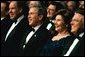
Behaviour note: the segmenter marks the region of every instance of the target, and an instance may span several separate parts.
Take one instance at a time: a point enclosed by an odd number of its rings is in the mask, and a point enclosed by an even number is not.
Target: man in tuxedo
[[[3,52],[3,51],[2,47],[3,49],[4,38],[6,34],[12,23],[12,21],[9,17],[8,12],[8,4],[9,6],[8,2],[4,1],[1,1],[1,52]]]
[[[23,1],[11,1],[9,5],[9,12],[10,18],[12,21],[12,23],[8,31],[5,36],[6,37],[2,37],[4,38],[4,43],[2,43],[2,48],[1,55],[4,56],[17,56],[18,55],[18,51],[21,39],[22,39],[23,34],[26,30],[27,29],[31,30],[30,29],[30,28],[28,24],[27,19],[24,15],[23,12]]]
[[[47,9],[46,8],[45,3],[42,1],[28,1],[28,8],[30,9],[32,7],[42,6],[45,7],[44,11],[45,10]],[[46,18],[45,23],[44,21],[44,25],[46,25],[46,29],[51,30],[54,28],[54,24],[48,19],[50,18]],[[53,6],[54,6],[53,9],[55,10],[57,8],[54,8],[55,7],[57,6],[53,4]],[[50,11],[49,10],[49,12],[50,12]],[[48,12],[46,12],[46,13],[47,13]],[[47,14],[46,15],[47,17]]]
[[[70,39],[70,43],[71,41],[72,43],[64,56],[84,56],[84,9],[80,9],[76,10],[71,22],[71,32],[76,36],[74,40],[72,42]]]
[[[9,6],[8,2],[5,1],[1,1],[1,35],[3,35],[3,33],[7,31],[10,25],[9,21],[10,21],[8,14],[8,4]]]
[[[48,23],[46,25],[46,29],[47,29],[53,34],[54,34],[54,30],[55,26],[54,25],[54,18],[55,20],[54,15],[56,14],[58,10],[63,9],[64,9],[64,6],[59,2],[52,2],[48,5],[47,10],[47,19],[45,23]]]
[[[35,7],[31,7],[29,10],[28,19],[30,27],[31,26],[32,26],[33,30],[28,33],[26,33],[24,38],[22,39],[24,39],[22,45],[21,49],[22,47],[22,51],[21,51],[23,54],[23,56],[37,56],[41,49],[45,44],[47,41],[49,37],[50,39],[50,34],[48,30],[45,28],[44,23],[45,17],[44,19],[45,12],[43,8],[39,6]]]

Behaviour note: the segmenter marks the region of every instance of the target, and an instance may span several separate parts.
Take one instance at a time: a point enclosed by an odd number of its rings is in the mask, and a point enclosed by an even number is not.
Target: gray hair
[[[34,1],[35,3],[36,4],[31,7],[34,7],[41,6],[40,1]],[[29,1],[28,7],[31,8],[30,3]]]

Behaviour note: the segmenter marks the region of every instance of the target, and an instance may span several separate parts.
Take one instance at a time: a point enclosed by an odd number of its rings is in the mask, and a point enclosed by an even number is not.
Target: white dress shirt
[[[16,24],[14,21],[13,23],[8,31],[6,35],[5,40],[5,42],[12,31],[19,23],[24,17],[24,15],[23,15],[18,18]]]
[[[39,25],[35,27],[34,28],[35,31],[32,31],[27,35],[25,43],[26,45],[30,39],[39,28],[41,25]],[[23,48],[25,48],[25,45],[23,45]]]
[[[4,18],[6,17],[1,17],[1,22]]]
[[[52,26],[52,25],[53,24],[49,23],[46,28],[46,29],[50,30]]]

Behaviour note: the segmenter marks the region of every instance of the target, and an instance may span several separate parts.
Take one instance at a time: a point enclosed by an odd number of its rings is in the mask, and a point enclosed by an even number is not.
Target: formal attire
[[[4,18],[6,17],[1,17],[1,22]]]
[[[52,31],[50,30],[54,30],[55,26],[54,23],[47,18],[44,22],[44,26],[45,26],[47,30]]]
[[[2,49],[3,51],[2,51],[2,54],[1,54],[2,56],[17,56],[19,52],[20,44],[22,39],[22,36],[24,36],[24,32],[26,32],[29,29],[29,32],[31,28],[30,28],[30,26],[28,25],[28,23],[27,23],[27,18],[25,18],[25,16],[22,15],[22,16],[21,16],[17,19],[16,23],[14,22],[11,24],[11,28],[10,27],[5,37],[5,36],[4,43],[2,43],[3,44]],[[13,25],[15,23],[15,26],[14,27],[12,27]],[[12,28],[12,29],[11,29]],[[6,40],[5,40],[6,39]]]
[[[22,51],[21,49],[21,55],[24,56],[37,56],[39,54],[40,50],[45,44],[47,41],[49,37],[50,39],[50,34],[48,30],[46,29],[47,28],[42,25],[44,24],[40,25],[34,28],[36,30],[34,32],[32,31],[29,33],[24,34],[27,36],[23,38],[23,42],[21,47]]]
[[[5,36],[8,30],[13,22],[12,21],[9,17],[4,17],[2,18],[1,19],[1,38],[5,38]]]
[[[63,55],[66,56],[84,56],[84,32],[80,34],[78,35],[80,36],[74,37],[76,38],[71,41],[69,40],[71,43],[72,44],[69,43],[67,44],[69,48],[67,49],[65,54]]]
[[[5,35],[6,37],[7,32],[9,29],[12,23],[13,23],[11,19],[7,16],[8,17],[5,17],[1,18],[1,46],[2,48],[2,43],[4,43]]]
[[[66,36],[62,38],[62,39],[54,41],[51,40],[53,39],[49,39],[47,43],[42,49],[39,55],[42,56],[62,56],[63,52],[63,51],[65,48],[65,46],[64,46],[68,41],[71,37],[72,39],[72,36]]]

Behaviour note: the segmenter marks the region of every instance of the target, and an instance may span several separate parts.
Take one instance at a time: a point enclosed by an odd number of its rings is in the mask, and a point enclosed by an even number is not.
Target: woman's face
[[[65,24],[62,16],[60,15],[56,15],[55,22],[54,21],[55,26],[55,30],[59,32],[60,32],[65,28]]]

